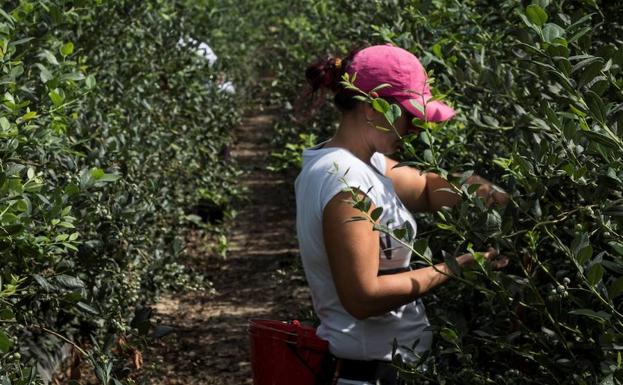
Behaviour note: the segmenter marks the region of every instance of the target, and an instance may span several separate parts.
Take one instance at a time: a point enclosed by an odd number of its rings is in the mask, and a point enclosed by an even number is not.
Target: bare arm
[[[342,304],[347,311],[356,318],[360,319],[383,314],[410,302],[447,280],[451,272],[448,266],[444,263],[407,272],[389,275],[377,276],[379,268],[379,235],[368,221],[347,221],[353,217],[361,215],[360,211],[354,208],[348,201],[351,197],[350,193],[344,192],[335,196],[326,206],[323,213],[323,235],[333,279]],[[456,258],[459,265],[471,263],[474,259],[469,253]],[[491,257],[497,253],[491,251],[487,258]]]
[[[432,212],[437,211],[445,206],[452,207],[461,201],[460,194],[451,192],[454,188],[451,184],[436,173],[423,173],[417,169],[407,166],[394,168],[399,162],[386,157],[386,175],[391,179],[397,194],[406,207],[413,211],[423,212],[425,211]],[[509,199],[507,194],[503,192],[494,190],[493,184],[484,178],[476,175],[472,175],[466,180],[465,184],[481,184],[477,191],[477,195],[486,199],[487,204],[497,203],[504,206],[508,203]]]

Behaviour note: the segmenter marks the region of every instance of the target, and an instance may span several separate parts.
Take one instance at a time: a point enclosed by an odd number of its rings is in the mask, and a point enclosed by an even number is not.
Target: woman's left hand
[[[491,246],[486,252],[479,252],[479,254],[483,255],[487,263],[492,269],[497,270],[501,269],[505,267],[510,263],[508,257],[504,256],[497,258],[495,258],[499,256],[499,251]],[[457,258],[458,263],[462,266],[465,265],[469,266],[475,262],[475,258],[472,253],[462,255]]]

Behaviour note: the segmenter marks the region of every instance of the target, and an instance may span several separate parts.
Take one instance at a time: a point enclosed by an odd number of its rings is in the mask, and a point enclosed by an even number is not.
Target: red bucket
[[[249,331],[251,347],[251,360],[254,385],[313,385],[328,384],[333,375],[334,364],[333,359],[329,352],[328,342],[319,338],[313,327],[303,326],[297,320],[290,323],[273,320],[252,319],[249,323]]]

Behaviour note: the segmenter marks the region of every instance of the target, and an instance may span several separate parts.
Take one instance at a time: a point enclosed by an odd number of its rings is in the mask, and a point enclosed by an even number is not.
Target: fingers
[[[504,268],[505,267],[509,264],[509,260],[508,257],[504,256],[499,259],[494,261],[492,261],[490,262],[490,266],[495,270]]]
[[[485,252],[478,253],[485,257],[486,262],[491,268],[495,270],[504,268],[508,265],[510,261],[508,257],[504,256],[497,258],[495,258],[499,256],[499,250],[491,247]],[[468,254],[464,254],[457,258],[458,261],[461,266],[465,265],[470,266],[474,261],[474,256],[470,253]]]
[[[507,256],[502,256],[496,259],[499,255],[499,251],[491,246],[487,251],[483,253],[489,265],[493,269],[501,269],[505,267],[509,264],[509,260]]]
[[[490,247],[486,252],[482,253],[484,257],[485,257],[487,261],[490,261],[498,255],[499,255],[499,251],[496,249],[492,247]]]

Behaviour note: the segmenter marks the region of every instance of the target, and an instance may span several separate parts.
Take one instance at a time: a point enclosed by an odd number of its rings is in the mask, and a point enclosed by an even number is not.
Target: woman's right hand
[[[508,257],[502,256],[496,259],[499,254],[498,250],[492,247],[491,247],[485,252],[478,252],[483,256],[491,268],[495,270],[504,268],[508,265],[509,261]],[[475,261],[475,257],[470,253],[458,256],[457,260],[461,266],[467,266],[472,265]]]

